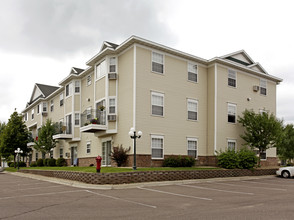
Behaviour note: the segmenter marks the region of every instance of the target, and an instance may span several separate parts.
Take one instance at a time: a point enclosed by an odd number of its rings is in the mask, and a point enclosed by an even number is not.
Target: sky
[[[269,0],[248,0],[244,1],[228,0],[180,0],[41,0],[0,0],[0,7],[0,122],[7,122],[15,107],[19,113],[24,109],[31,96],[35,83],[57,86],[59,82],[69,74],[72,67],[85,68],[88,60],[98,53],[103,42],[108,41],[119,44],[134,35],[150,40],[205,59],[210,59],[244,49],[255,62],[259,62],[269,74],[283,79],[282,83],[277,87],[277,117],[284,120],[284,123],[294,123],[294,61],[293,57],[294,45],[293,12],[294,4],[292,0],[275,1]]]

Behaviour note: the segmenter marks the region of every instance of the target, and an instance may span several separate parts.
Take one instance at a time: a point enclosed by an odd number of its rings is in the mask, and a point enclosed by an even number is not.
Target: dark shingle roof
[[[77,67],[72,67],[71,75],[72,74],[80,75],[79,74],[84,71],[84,69],[76,68]]]
[[[59,87],[46,85],[41,84],[37,84],[36,82],[36,85],[41,91],[44,95],[45,96],[44,98],[48,97],[48,96],[58,89],[59,89]]]
[[[119,45],[106,41],[105,42],[110,45],[113,49],[116,49]]]

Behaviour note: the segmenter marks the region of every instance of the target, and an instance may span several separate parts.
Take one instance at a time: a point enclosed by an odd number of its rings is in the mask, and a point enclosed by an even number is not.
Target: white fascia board
[[[228,54],[225,55],[220,57],[220,58],[224,58],[232,56],[239,54],[244,53],[247,58],[254,64],[255,63],[253,59],[247,54],[245,50],[241,50]]]
[[[109,47],[106,48],[102,51],[97,54],[88,61],[87,60],[86,65],[90,66],[94,64],[93,63],[97,58],[105,53],[107,54],[104,55],[106,55],[108,54],[105,52],[110,51],[114,51],[114,49],[112,48],[107,48]]]
[[[247,71],[249,71],[254,74],[260,77],[267,78],[275,82],[279,83],[283,81],[283,79],[267,74],[262,73],[255,70],[249,68],[240,64],[238,64],[232,61],[223,59],[218,57],[214,58],[208,61],[211,62],[216,62],[228,64],[238,67]]]
[[[42,98],[39,98],[36,100],[22,111],[21,113],[24,113],[34,106],[40,101],[44,101],[46,99]]]
[[[255,63],[251,65],[247,66],[250,68],[256,66],[257,66],[263,70],[267,75],[269,73],[262,67],[260,63],[256,62],[258,63]]]

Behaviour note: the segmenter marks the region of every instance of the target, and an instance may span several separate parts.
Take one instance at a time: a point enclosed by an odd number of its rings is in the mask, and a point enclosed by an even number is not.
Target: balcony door
[[[71,165],[77,166],[78,161],[77,160],[77,146],[73,146],[72,148],[71,146]]]
[[[97,103],[96,104],[96,117],[98,118],[100,126],[101,125],[105,125],[106,123],[106,112],[105,105],[106,107],[105,100],[103,100]]]
[[[110,157],[111,149],[111,141],[105,141],[107,142],[103,142],[102,145],[102,165],[105,166],[111,166],[111,155]]]
[[[67,115],[66,118],[66,134],[72,134],[72,115]]]

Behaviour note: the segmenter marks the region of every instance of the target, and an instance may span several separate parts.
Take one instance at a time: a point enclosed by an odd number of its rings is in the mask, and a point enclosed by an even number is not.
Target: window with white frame
[[[31,118],[33,121],[34,117],[34,109],[32,109],[31,112]]]
[[[109,114],[116,114],[116,99],[114,98],[109,98]]]
[[[96,79],[99,79],[106,75],[107,69],[106,64],[106,60],[104,60],[96,66]]]
[[[39,114],[41,109],[41,105],[39,103],[37,106],[37,114]]]
[[[47,103],[45,102],[43,102],[43,112],[47,112]]]
[[[60,95],[60,106],[63,106],[63,103],[64,97],[62,92]]]
[[[260,79],[260,94],[265,95],[267,95],[267,81],[263,79]]]
[[[163,159],[163,150],[164,142],[164,138],[163,136],[155,135],[151,135],[151,149],[152,159]]]
[[[75,93],[80,93],[80,81],[75,81]]]
[[[228,108],[227,106],[228,110],[228,113],[227,111],[228,117],[228,122],[231,123],[236,123],[236,108],[237,108],[236,104],[234,104],[228,103]]]
[[[27,121],[28,121],[28,115],[27,111],[24,115],[24,120]]]
[[[70,84],[66,85],[66,97],[73,95],[72,94],[72,83],[68,83]]]
[[[193,99],[187,99],[187,104],[188,116],[188,120],[198,120],[198,101]]]
[[[54,110],[54,100],[51,100],[50,103],[50,111],[53,112]]]
[[[197,158],[197,148],[198,140],[195,138],[187,138],[187,143],[188,147],[187,152],[188,152],[188,156],[192,156],[193,158]]]
[[[228,139],[227,142],[227,149],[231,151],[235,151],[236,149],[236,140]]]
[[[79,113],[75,113],[75,126],[79,126],[80,122],[80,114]]]
[[[91,142],[87,142],[86,149],[86,153],[89,154],[91,153]]]
[[[87,78],[87,82],[86,80],[87,86],[91,85],[92,79],[91,75],[88,75]]]
[[[62,158],[63,158],[63,147],[60,147],[59,152],[59,157]]]
[[[155,92],[151,92],[151,95],[152,115],[159,116],[163,116],[164,114],[164,94]]]
[[[197,82],[198,80],[198,68],[196,64],[188,63],[188,80],[193,82]]]
[[[152,71],[155,72],[162,74],[163,74],[164,70],[164,59],[163,54],[155,53],[157,52],[152,52]]]
[[[90,107],[86,109],[86,116],[87,120],[91,119],[92,117],[91,111],[91,107]]]
[[[116,71],[116,57],[111,57],[109,60],[109,72],[111,73],[115,73]]]
[[[235,87],[236,87],[236,71],[229,69],[228,70],[228,86]]]

